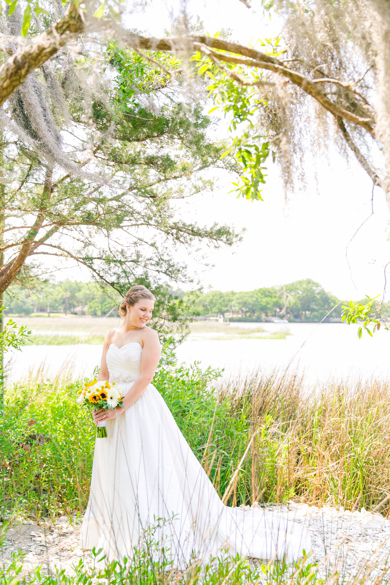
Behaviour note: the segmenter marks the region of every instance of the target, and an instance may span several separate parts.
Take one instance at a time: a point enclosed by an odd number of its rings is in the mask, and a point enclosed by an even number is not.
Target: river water
[[[362,339],[358,339],[356,326],[350,326],[343,324],[315,324],[291,323],[284,325],[273,323],[266,323],[259,326],[271,332],[285,330],[291,333],[284,339],[220,339],[211,339],[217,334],[199,334],[190,336],[177,350],[178,361],[188,364],[198,361],[205,367],[224,368],[224,377],[249,374],[252,370],[260,370],[266,374],[274,371],[304,374],[306,387],[325,384],[330,381],[347,380],[351,383],[374,378],[385,380],[390,376],[390,331],[379,330],[372,339],[365,332]],[[61,371],[68,371],[74,379],[83,376],[91,376],[94,368],[100,363],[101,346],[79,344],[56,346],[26,346],[20,351],[7,352],[6,356],[8,382],[21,381],[31,374],[39,372],[45,378],[52,378]],[[239,324],[249,329],[260,324]]]

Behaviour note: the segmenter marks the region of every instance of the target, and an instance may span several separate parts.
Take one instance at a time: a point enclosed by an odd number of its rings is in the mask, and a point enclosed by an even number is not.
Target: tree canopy
[[[264,181],[264,163],[271,154],[279,160],[288,185],[298,175],[297,167],[306,151],[326,151],[335,141],[342,152],[353,154],[375,184],[379,185],[389,194],[390,143],[389,134],[389,49],[386,37],[390,21],[390,9],[387,0],[275,0],[260,3],[269,14],[278,14],[284,25],[280,38],[266,41],[260,38],[257,47],[239,44],[225,38],[213,38],[204,34],[193,34],[187,20],[174,36],[157,38],[143,36],[126,28],[121,20],[120,3],[115,0],[102,2],[88,1],[81,4],[75,1],[56,5],[58,21],[43,30],[57,14],[48,10],[43,0],[35,4],[38,9],[35,20],[38,24],[30,27],[32,9],[30,3],[21,11],[22,1],[13,0],[8,12],[20,10],[18,25],[11,30],[9,18],[3,26],[2,47],[7,56],[0,70],[0,104],[4,103],[31,73],[50,59],[77,61],[81,48],[77,43],[79,38],[83,39],[83,54],[90,54],[98,37],[111,38],[135,51],[145,51],[161,70],[172,76],[173,72],[160,57],[162,51],[196,59],[200,76],[207,76],[212,98],[233,113],[237,123],[247,122],[247,134],[237,140],[235,153],[245,169],[240,191],[247,197],[261,198],[260,184]],[[255,17],[249,7],[248,19]],[[191,69],[187,63],[184,69],[187,74]]]
[[[354,156],[374,184],[390,194],[390,159],[389,44],[390,8],[387,0],[264,0],[258,4],[245,1],[249,20],[257,16],[254,9],[262,6],[264,14],[277,15],[284,26],[276,39],[259,39],[254,45],[237,43],[225,33],[209,37],[199,24],[193,28],[185,14],[170,35],[155,38],[131,29],[131,2],[125,25],[119,0],[39,1],[9,0],[2,3],[0,46],[0,121],[2,128],[1,224],[11,238],[4,241],[5,264],[0,268],[0,291],[8,288],[28,259],[43,253],[75,258],[86,266],[101,280],[115,286],[147,265],[151,271],[172,278],[179,273],[171,253],[171,242],[192,246],[198,239],[231,243],[237,238],[226,226],[209,229],[177,222],[168,201],[174,192],[193,193],[202,188],[191,179],[191,189],[183,182],[213,165],[240,171],[235,189],[245,198],[260,199],[270,157],[280,164],[287,188],[293,188],[303,180],[306,153],[324,155],[335,146],[346,156]],[[206,94],[216,110],[228,116],[232,137],[229,144],[214,144],[208,139],[204,110]],[[146,236],[131,231],[131,254],[126,241],[112,237],[117,229],[133,230],[135,218],[142,217]],[[98,232],[110,241],[108,247],[94,239]],[[64,141],[65,128],[70,137],[67,146]]]
[[[187,317],[224,317],[230,320],[248,320],[259,321],[274,317],[285,318],[291,321],[320,321],[330,312],[329,318],[340,320],[343,307],[346,303],[327,291],[316,281],[307,278],[282,285],[258,288],[254,290],[241,292],[231,291],[225,292],[214,290],[208,292],[190,291],[169,291],[170,296],[175,299],[169,303],[171,312]],[[56,283],[35,279],[29,288],[14,284],[7,291],[5,297],[8,314],[25,315],[60,313],[86,315],[97,317],[108,316],[117,317],[121,296],[107,286],[104,291],[98,283],[91,282],[85,283],[68,280]],[[383,316],[390,317],[390,302],[383,305]],[[161,303],[165,311],[168,303]]]
[[[32,270],[31,261],[49,256],[65,260],[70,259],[86,266],[98,280],[109,285],[121,294],[130,283],[145,276],[157,284],[162,277],[172,280],[189,278],[184,262],[178,262],[175,252],[179,247],[193,251],[203,240],[212,246],[229,245],[240,238],[230,227],[219,225],[203,227],[179,217],[174,203],[212,188],[212,183],[204,174],[211,168],[235,170],[235,162],[230,157],[220,158],[227,146],[208,138],[212,122],[197,102],[184,103],[180,88],[170,84],[168,76],[145,58],[112,43],[105,47],[98,93],[89,105],[84,77],[43,67],[41,78],[34,74],[13,95],[9,104],[9,117],[2,136],[2,186],[1,201],[4,261],[0,269],[0,292],[5,291],[14,280],[28,277]],[[66,95],[68,83],[72,88],[66,103],[57,100],[58,75]],[[172,68],[179,66],[176,58],[165,56]],[[42,95],[49,86],[53,91],[50,97]],[[81,60],[82,67],[91,68],[91,62]]]

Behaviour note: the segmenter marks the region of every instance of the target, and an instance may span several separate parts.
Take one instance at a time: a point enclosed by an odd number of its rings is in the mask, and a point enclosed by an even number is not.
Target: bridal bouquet
[[[79,395],[77,402],[90,408],[95,410],[102,409],[113,409],[117,406],[123,407],[121,392],[115,388],[115,382],[110,384],[109,381],[99,381],[95,380],[84,382],[84,387],[79,391]],[[103,421],[97,424],[97,437],[102,438],[107,437],[106,425],[106,421]]]

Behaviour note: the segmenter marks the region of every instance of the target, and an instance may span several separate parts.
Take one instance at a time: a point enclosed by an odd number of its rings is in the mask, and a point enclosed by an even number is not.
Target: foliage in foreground
[[[292,582],[301,585],[321,585],[326,582],[316,576],[316,565],[310,562],[310,558],[306,557],[291,565],[284,562],[256,563],[238,554],[230,557],[221,552],[218,556],[212,558],[207,565],[202,566],[196,559],[186,571],[178,571],[171,568],[171,564],[163,555],[160,561],[152,561],[150,557],[156,543],[150,537],[145,550],[135,550],[131,559],[125,558],[123,563],[113,561],[103,568],[101,550],[92,549],[91,562],[84,563],[82,558],[73,568],[73,574],[67,574],[64,569],[55,568],[55,573],[48,574],[39,566],[29,573],[23,573],[23,553],[12,554],[12,562],[0,569],[0,585],[14,585],[18,583],[22,585],[76,585],[80,583],[84,585],[97,585],[101,583],[108,585],[127,583],[147,585],[163,584],[214,585],[219,583],[243,585],[249,583],[264,583],[265,578],[270,585]]]

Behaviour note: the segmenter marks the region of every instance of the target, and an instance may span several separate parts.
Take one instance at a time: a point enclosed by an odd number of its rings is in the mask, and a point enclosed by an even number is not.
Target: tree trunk
[[[4,313],[1,309],[4,303],[4,294],[2,291],[0,294],[0,416],[4,414],[4,391],[5,387],[4,366],[4,348],[3,344],[4,324]],[[3,248],[5,219],[5,186],[0,183],[0,248]],[[4,263],[4,252],[0,249],[0,270]]]
[[[26,259],[30,253],[36,237],[44,222],[46,210],[50,201],[52,193],[52,184],[53,168],[49,166],[46,171],[45,181],[39,209],[34,224],[29,230],[16,258],[11,262],[6,265],[0,264],[0,293],[4,292],[11,284],[17,276],[23,266]],[[5,189],[3,185],[3,192],[2,199],[4,200]],[[5,212],[4,204],[2,204],[3,217]]]

